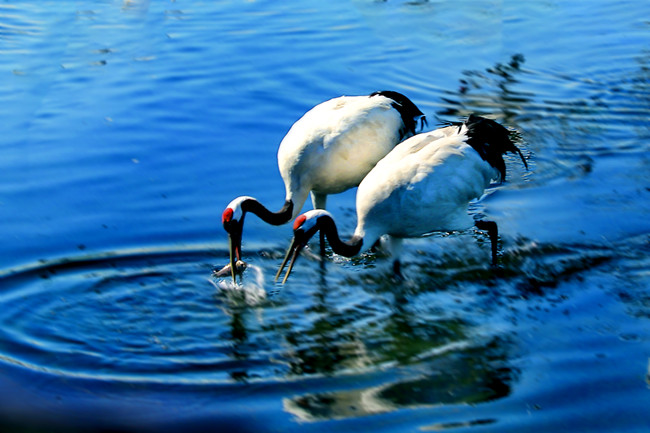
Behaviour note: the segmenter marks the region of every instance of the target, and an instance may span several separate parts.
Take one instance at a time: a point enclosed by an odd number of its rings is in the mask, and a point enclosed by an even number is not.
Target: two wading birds
[[[436,231],[462,230],[474,226],[489,233],[492,250],[492,264],[497,263],[497,224],[492,221],[474,221],[467,213],[469,201],[481,196],[492,180],[505,180],[505,165],[502,155],[507,152],[517,152],[526,166],[522,153],[510,140],[508,129],[491,120],[471,114],[465,122],[414,135],[417,123],[426,124],[424,115],[405,95],[391,91],[380,91],[367,96],[339,97],[317,105],[294,124],[283,140],[278,151],[278,165],[286,188],[285,205],[277,212],[271,212],[254,198],[246,196],[235,198],[223,212],[222,223],[229,236],[230,263],[217,274],[231,274],[234,282],[241,255],[241,244],[244,218],[249,211],[269,224],[282,225],[295,218],[293,241],[277,274],[277,279],[291,258],[283,283],[287,279],[300,252],[315,233],[321,233],[321,250],[326,237],[334,253],[348,257],[354,256],[374,245],[382,236],[387,235],[387,246],[394,259],[393,268],[397,276],[401,275],[399,254],[403,238],[417,237]],[[333,216],[325,210],[326,195],[344,191],[358,185],[356,201],[357,225],[354,233],[348,241],[341,241]],[[314,209],[296,217],[310,192]]]

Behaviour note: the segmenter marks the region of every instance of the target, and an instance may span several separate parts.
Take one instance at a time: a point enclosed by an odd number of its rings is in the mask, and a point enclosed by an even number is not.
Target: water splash
[[[217,280],[209,280],[211,284],[221,292],[234,299],[239,297],[247,304],[251,306],[259,305],[267,299],[266,282],[264,271],[261,267],[249,264],[245,266],[241,266],[237,263],[238,272],[241,276],[240,283],[233,282],[230,276],[230,272],[229,265],[219,271],[214,273],[213,276]],[[227,272],[223,270],[227,268]]]

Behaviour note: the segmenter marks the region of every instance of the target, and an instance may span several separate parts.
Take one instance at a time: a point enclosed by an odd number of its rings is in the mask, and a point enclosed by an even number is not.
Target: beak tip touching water
[[[236,277],[237,273],[241,273],[246,267],[246,263],[241,260],[241,228],[233,227],[228,231],[229,245],[229,263],[214,275],[221,276],[225,276],[229,273],[232,278],[234,283],[236,283]]]
[[[276,274],[274,281],[278,282],[277,281],[285,267],[291,257],[291,260],[281,284],[285,284],[292,270],[298,256],[302,249],[304,248],[305,244],[297,241],[295,237],[294,237],[288,249],[281,265]]]

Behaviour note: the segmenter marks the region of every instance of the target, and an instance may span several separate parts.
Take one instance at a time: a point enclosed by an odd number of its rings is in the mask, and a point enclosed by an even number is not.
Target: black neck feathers
[[[293,203],[291,200],[287,200],[279,211],[275,212],[271,212],[258,201],[254,199],[249,199],[242,202],[241,206],[242,212],[249,212],[254,214],[267,223],[273,225],[281,225],[290,221],[293,213]]]
[[[319,217],[318,222],[320,230],[326,237],[332,249],[335,253],[345,257],[353,257],[359,253],[363,244],[363,238],[356,236],[354,236],[346,242],[340,239],[335,223],[331,217],[326,215]]]
[[[509,131],[504,127],[498,123],[492,120],[471,114],[464,124],[467,128],[467,143],[478,152],[482,159],[486,161],[493,167],[498,170],[501,175],[501,180],[505,181],[506,175],[505,163],[502,155],[508,152],[518,153],[527,169],[527,164],[521,152],[510,139]]]
[[[380,95],[393,100],[392,106],[399,112],[405,126],[406,132],[409,132],[415,135],[418,118],[422,119],[422,124],[426,124],[425,116],[409,98],[398,92],[384,90],[386,91],[378,91],[369,95],[370,97]],[[402,136],[406,135],[405,132]]]

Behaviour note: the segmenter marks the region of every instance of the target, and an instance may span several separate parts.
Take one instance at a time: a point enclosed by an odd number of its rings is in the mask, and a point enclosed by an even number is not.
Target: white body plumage
[[[392,106],[396,101],[381,95],[369,96],[342,96],[324,102],[314,107],[294,124],[281,142],[278,152],[278,164],[286,189],[286,200],[292,200],[294,204],[293,218],[299,213],[310,191],[313,191],[312,199],[315,208],[324,208],[326,195],[339,193],[358,185],[375,164],[391,151],[400,140],[411,135],[405,126],[399,111]]]
[[[364,249],[371,247],[378,238],[385,234],[395,238],[417,237],[433,231],[462,230],[473,226],[474,222],[468,213],[468,205],[471,200],[481,197],[492,180],[499,179],[500,174],[467,143],[467,127],[452,126],[416,135],[406,140],[380,161],[359,185],[356,202],[358,220],[355,235],[364,239]]]

